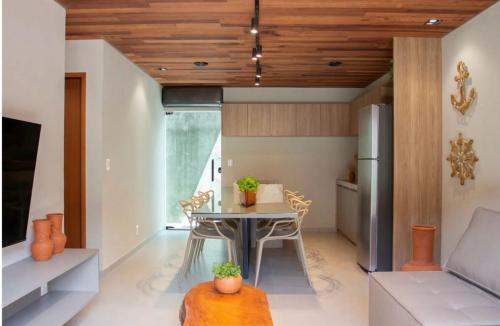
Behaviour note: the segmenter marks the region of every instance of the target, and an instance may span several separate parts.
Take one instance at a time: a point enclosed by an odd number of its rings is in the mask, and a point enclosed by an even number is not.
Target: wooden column
[[[434,259],[439,262],[440,258],[441,211],[442,117],[441,98],[442,94],[441,85],[441,39],[433,38],[394,38],[394,229],[393,266],[394,270],[400,270],[401,266],[411,258],[411,224],[436,224],[438,228],[435,240]]]

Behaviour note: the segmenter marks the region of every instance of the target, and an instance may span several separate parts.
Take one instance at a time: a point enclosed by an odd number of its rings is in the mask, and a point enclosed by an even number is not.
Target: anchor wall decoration
[[[457,83],[457,87],[459,91],[458,100],[455,95],[451,95],[451,103],[455,109],[457,109],[460,113],[465,114],[469,107],[476,97],[476,91],[474,87],[469,91],[469,95],[467,98],[465,87],[465,80],[469,77],[469,73],[467,68],[464,62],[460,61],[457,66],[458,75],[453,78]]]
[[[474,179],[475,177],[474,173],[475,163],[479,160],[475,154],[473,147],[473,139],[465,139],[461,133],[459,133],[458,138],[450,141],[451,151],[447,159],[450,163],[452,171],[451,173],[451,177],[458,177],[460,180],[460,184],[464,186],[466,178]]]

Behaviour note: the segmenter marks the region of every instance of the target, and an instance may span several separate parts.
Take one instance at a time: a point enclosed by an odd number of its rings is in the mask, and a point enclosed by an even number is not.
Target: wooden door
[[[67,73],[65,80],[65,107],[64,130],[64,210],[65,217],[64,224],[64,229],[67,236],[66,248],[85,248],[85,241],[86,237],[85,230],[85,83],[86,81],[85,74],[75,73]]]
[[[223,105],[222,112],[222,136],[247,136],[248,132],[248,119],[247,104],[228,103]]]

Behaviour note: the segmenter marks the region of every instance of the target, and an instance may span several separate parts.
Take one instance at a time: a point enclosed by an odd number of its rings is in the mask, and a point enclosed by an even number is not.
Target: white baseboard
[[[164,230],[164,226],[162,228],[155,232],[153,234],[142,241],[134,247],[121,256],[116,259],[108,266],[104,268],[100,271],[100,275],[103,276],[110,272],[113,269],[122,262],[134,253],[141,248],[151,240],[157,236],[158,234]]]
[[[328,233],[337,232],[337,228],[335,227],[302,227],[302,231],[305,232],[315,232]]]

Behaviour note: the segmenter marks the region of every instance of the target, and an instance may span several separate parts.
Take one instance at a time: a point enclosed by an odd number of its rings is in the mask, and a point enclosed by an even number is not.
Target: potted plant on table
[[[248,207],[256,204],[256,196],[259,185],[258,179],[250,176],[237,180],[237,184],[240,191],[240,201],[243,206]]]
[[[232,294],[237,293],[241,288],[242,284],[241,267],[229,261],[221,264],[214,264],[213,268],[214,276],[215,274],[214,283],[215,289],[219,292],[225,294]]]

